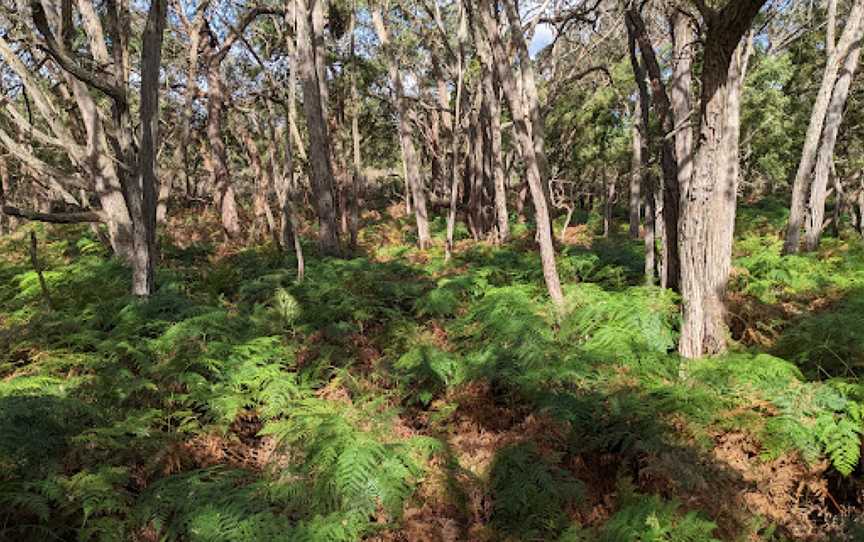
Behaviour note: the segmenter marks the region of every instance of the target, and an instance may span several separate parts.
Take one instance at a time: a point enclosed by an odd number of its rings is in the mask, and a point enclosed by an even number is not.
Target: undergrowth
[[[712,454],[719,434],[741,431],[759,444],[759,462],[796,457],[808,465],[830,464],[829,475],[848,480],[860,478],[864,391],[860,383],[864,248],[828,239],[818,256],[780,257],[778,242],[760,231],[772,225],[759,220],[737,245],[733,292],[765,304],[806,303],[828,297],[833,311],[804,311],[785,322],[771,354],[740,347],[720,358],[683,362],[674,352],[680,325],[676,295],[640,284],[639,244],[615,238],[559,254],[568,307],[562,317],[545,300],[538,254],[518,248],[471,244],[446,264],[439,247],[422,253],[405,245],[384,243],[351,260],[308,257],[306,279],[297,283],[292,259],[267,246],[247,249],[216,259],[211,251],[165,246],[156,295],[144,303],[124,294],[129,275],[86,230],[39,227],[40,248],[54,305],[49,308],[26,259],[26,237],[14,234],[0,243],[0,540],[385,540],[409,526],[405,511],[426,505],[441,472],[457,487],[466,470],[452,444],[467,407],[460,398],[481,383],[490,390],[484,400],[510,415],[478,430],[484,435],[512,431],[492,451],[464,494],[481,491],[480,508],[457,514],[466,534],[472,521],[484,527],[471,535],[483,540],[709,541],[761,536],[769,530],[738,523],[697,495],[734,475]],[[536,418],[555,429],[542,438],[510,427]],[[378,239],[395,234],[384,221],[366,234]],[[591,473],[599,468],[613,483],[601,491]]]

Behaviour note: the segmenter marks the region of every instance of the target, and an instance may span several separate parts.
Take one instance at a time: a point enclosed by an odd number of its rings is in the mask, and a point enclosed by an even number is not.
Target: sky
[[[552,42],[554,36],[552,27],[550,25],[540,23],[537,27],[531,43],[529,45],[529,53],[532,58],[536,56],[536,53]]]

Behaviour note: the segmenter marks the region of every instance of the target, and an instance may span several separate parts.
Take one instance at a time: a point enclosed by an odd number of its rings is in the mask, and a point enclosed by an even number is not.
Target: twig
[[[42,295],[49,309],[54,310],[55,308],[53,301],[51,297],[43,274],[43,270],[39,263],[37,253],[37,239],[34,231],[30,230],[30,259],[38,278]]]

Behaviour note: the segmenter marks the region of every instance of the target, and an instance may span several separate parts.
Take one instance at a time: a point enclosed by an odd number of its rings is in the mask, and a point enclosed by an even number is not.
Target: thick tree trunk
[[[298,71],[302,80],[303,102],[310,139],[309,151],[312,173],[312,183],[319,223],[319,245],[322,253],[329,255],[338,255],[340,251],[335,203],[333,170],[330,158],[330,141],[324,113],[324,105],[319,78],[316,67],[315,48],[316,39],[311,30],[311,18],[312,14],[308,0],[296,0],[296,27],[298,62]]]
[[[732,233],[734,225],[738,170],[738,141],[740,94],[750,43],[740,42],[765,0],[729,2],[721,12],[708,12],[703,69],[701,79],[701,95],[699,147],[696,151],[693,174],[682,196],[682,213],[680,231],[681,253],[681,289],[683,304],[683,321],[678,353],[687,358],[694,358],[726,351],[727,331],[724,320],[725,315],[724,298],[731,262]]]
[[[814,104],[803,147],[800,161],[793,183],[789,219],[783,249],[784,254],[796,253],[799,249],[801,228],[803,224],[806,210],[805,206],[811,183],[811,176],[816,162],[819,143],[833,91],[841,64],[857,40],[864,10],[864,1],[856,0],[851,9],[839,41],[834,47],[830,47],[831,53],[828,57],[821,84]]]
[[[490,159],[492,164],[492,173],[494,184],[495,211],[498,232],[497,241],[502,244],[508,240],[510,235],[503,161],[502,150],[501,121],[500,103],[494,79],[492,68],[487,66],[483,71],[484,98],[489,114],[491,145]]]
[[[806,224],[805,239],[805,250],[814,251],[818,246],[823,228],[828,181],[833,161],[835,147],[846,103],[853,78],[859,62],[862,34],[860,28],[857,38],[851,47],[841,69],[831,95],[825,119],[815,167],[813,184],[810,191],[808,219]]]
[[[228,237],[233,238],[240,234],[240,227],[235,194],[228,167],[227,149],[224,142],[222,129],[224,96],[225,91],[221,73],[221,60],[217,56],[214,43],[211,43],[210,53],[207,65],[208,99],[207,110],[207,126],[206,130],[210,152],[209,161],[213,183],[214,196],[214,202],[220,214],[223,230]]]

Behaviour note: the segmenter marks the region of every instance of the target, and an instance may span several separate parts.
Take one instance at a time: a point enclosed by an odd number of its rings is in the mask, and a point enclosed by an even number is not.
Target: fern
[[[567,525],[568,517],[567,513],[580,499],[584,491],[583,486],[566,471],[545,461],[538,453],[534,446],[526,443],[504,448],[497,453],[489,474],[491,494],[493,500],[492,523],[501,532],[524,539],[537,539],[556,534]]]
[[[270,422],[261,430],[261,435],[271,435],[284,446],[294,446],[304,454],[303,469],[312,481],[315,508],[325,513],[354,510],[370,515],[380,506],[392,516],[399,516],[403,501],[413,492],[413,481],[422,473],[411,445],[398,442],[392,443],[384,442],[372,432],[358,430],[350,408],[333,402],[314,398],[294,401],[287,410],[285,419]]]
[[[682,512],[677,502],[668,502],[655,495],[642,495],[635,492],[627,483],[619,484],[619,494],[621,499],[620,508],[599,531],[598,542],[628,542],[636,540],[643,542],[720,542],[711,535],[716,528],[715,524],[702,518],[695,512]]]

